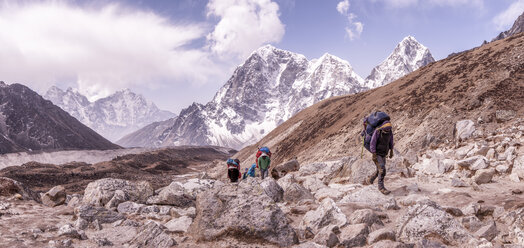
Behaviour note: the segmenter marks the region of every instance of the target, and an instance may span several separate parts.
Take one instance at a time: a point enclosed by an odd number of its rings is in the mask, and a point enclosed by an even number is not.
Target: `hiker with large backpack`
[[[249,168],[250,169],[246,168],[244,174],[243,179],[246,179],[248,177],[255,177],[256,175],[256,164],[251,164],[253,165]]]
[[[386,157],[389,151],[389,158],[393,158],[393,138],[392,125],[390,121],[390,117],[384,112],[376,111],[378,112],[374,112],[364,119],[364,129],[361,134],[363,141],[363,146],[372,153],[372,158],[377,168],[375,174],[366,180],[368,184],[372,185],[374,181],[378,176],[378,188],[385,196],[391,192],[384,187],[384,179],[386,175]]]
[[[268,147],[263,147],[258,149],[256,156],[257,167],[260,168],[261,178],[263,179],[268,176],[268,171],[270,167],[271,158],[271,153]]]
[[[240,168],[240,161],[237,159],[231,159],[231,158],[226,161],[226,162],[228,170],[228,178],[229,178],[231,182],[237,182],[240,177],[241,179]]]

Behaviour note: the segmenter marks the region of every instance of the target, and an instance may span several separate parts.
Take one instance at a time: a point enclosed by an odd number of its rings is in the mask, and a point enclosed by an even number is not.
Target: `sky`
[[[386,58],[404,37],[411,35],[428,48],[437,60],[445,58],[448,54],[476,47],[485,40],[489,41],[501,32],[507,30],[524,10],[524,0],[113,0],[0,0],[0,80],[9,83],[22,83],[42,94],[53,85],[65,89],[70,86],[94,100],[126,88],[143,95],[161,108],[177,113],[194,102],[207,103],[232,74],[234,70],[257,48],[266,44],[305,55],[309,59],[319,58],[326,52],[347,60],[361,77],[366,78],[372,69]]]

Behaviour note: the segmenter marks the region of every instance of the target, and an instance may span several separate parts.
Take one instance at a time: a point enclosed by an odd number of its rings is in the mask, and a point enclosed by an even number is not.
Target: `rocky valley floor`
[[[379,192],[376,185],[365,185],[365,180],[375,169],[368,154],[344,157],[336,160],[300,164],[296,159],[274,166],[271,179],[249,178],[238,183],[229,183],[226,179],[223,160],[216,160],[188,174],[165,176],[169,183],[161,185],[149,178],[112,178],[116,173],[93,179],[80,191],[66,184],[55,187],[41,187],[28,181],[20,182],[4,177],[0,177],[0,247],[212,247],[469,247],[524,247],[524,136],[524,120],[516,119],[487,134],[475,126],[475,122],[466,120],[456,123],[459,140],[417,152],[396,153],[394,158],[388,160],[388,173],[385,186],[393,192],[386,196]],[[150,168],[148,160],[143,160],[142,168]],[[39,195],[33,191],[47,192]]]

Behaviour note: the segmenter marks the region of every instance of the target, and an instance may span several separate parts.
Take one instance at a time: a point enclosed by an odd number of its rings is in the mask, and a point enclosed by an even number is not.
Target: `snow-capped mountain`
[[[19,84],[8,85],[0,81],[0,154],[13,152],[51,150],[74,149],[118,149],[120,147],[110,142],[86,126],[57,106],[46,100],[26,86]]]
[[[99,99],[94,102],[90,102],[85,96],[70,88],[64,91],[54,86],[45,93],[45,98],[51,101],[69,113],[83,123],[110,140],[114,141],[151,123],[157,121],[162,121],[176,116],[171,112],[158,109],[156,105],[142,96],[134,93],[127,89],[115,93],[107,97]]]
[[[238,148],[256,141],[299,111],[319,101],[333,96],[359,92],[365,89],[363,85],[364,80],[356,74],[349,63],[332,55],[326,54],[318,59],[308,61],[305,56],[266,45],[258,49],[241,65],[237,68],[229,80],[216,94],[213,100],[205,105],[195,103],[182,111],[179,116],[171,120],[167,129],[159,130],[159,126],[165,125],[168,121],[153,124],[125,137],[116,143],[126,146],[202,145],[209,144]],[[146,135],[153,133],[153,137]]]
[[[373,69],[365,81],[365,86],[369,88],[374,88],[382,86],[391,82],[418,69],[419,68],[435,61],[428,48],[419,43],[414,37],[408,36],[401,41],[390,55],[380,64]]]
[[[517,19],[514,23],[511,29],[508,30],[500,33],[497,37],[495,37],[492,41],[500,40],[515,34],[522,32],[524,32],[524,11]]]

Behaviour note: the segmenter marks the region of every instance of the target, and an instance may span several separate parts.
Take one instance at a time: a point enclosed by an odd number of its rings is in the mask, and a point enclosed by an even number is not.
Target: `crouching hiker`
[[[257,165],[260,169],[261,177],[263,179],[268,176],[268,171],[270,167],[271,158],[271,153],[268,147],[263,147],[258,149],[256,156],[257,160]]]
[[[392,125],[390,122],[390,118],[385,112],[375,112],[363,120],[365,129],[362,134],[364,147],[372,153],[372,158],[377,168],[377,169],[374,175],[367,179],[367,183],[371,185],[378,176],[378,188],[385,196],[391,192],[384,187],[384,179],[386,175],[386,157],[389,151],[389,157],[393,158],[393,138]]]
[[[231,182],[237,182],[240,177],[241,179],[240,168],[240,161],[237,159],[228,159],[226,163],[227,163],[228,171],[228,178],[229,178]]]
[[[256,164],[252,164],[252,166],[248,169],[249,168],[245,168],[245,173],[244,171],[243,179],[246,179],[248,177],[255,177],[256,175]]]

